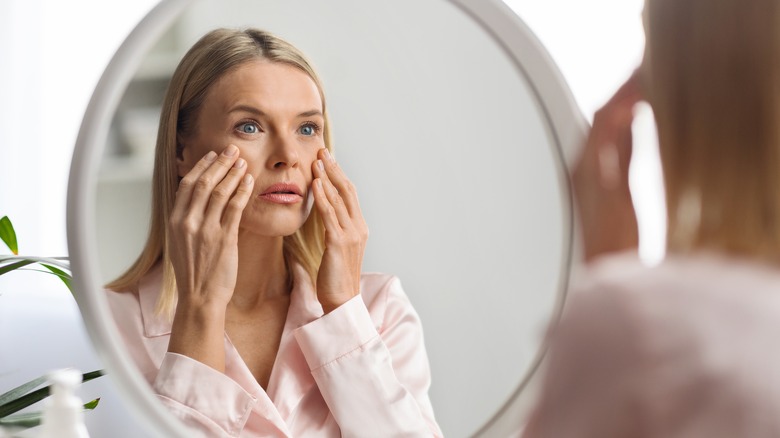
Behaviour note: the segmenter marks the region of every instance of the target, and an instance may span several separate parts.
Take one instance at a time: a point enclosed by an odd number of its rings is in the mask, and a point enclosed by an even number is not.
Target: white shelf
[[[150,158],[129,157],[113,157],[106,157],[101,164],[98,176],[98,182],[101,184],[144,182],[151,181],[153,170],[153,162]]]
[[[140,66],[133,79],[135,81],[169,80],[173,73],[182,55],[173,51],[158,53],[149,53]]]

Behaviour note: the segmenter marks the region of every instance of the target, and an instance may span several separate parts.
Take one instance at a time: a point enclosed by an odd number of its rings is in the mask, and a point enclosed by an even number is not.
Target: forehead
[[[265,60],[256,60],[242,64],[226,73],[214,83],[207,93],[204,105],[216,109],[228,110],[233,107],[240,104],[247,104],[257,107],[264,112],[285,112],[298,113],[315,109],[322,111],[322,102],[318,88],[313,79],[306,73],[300,69],[291,65]]]

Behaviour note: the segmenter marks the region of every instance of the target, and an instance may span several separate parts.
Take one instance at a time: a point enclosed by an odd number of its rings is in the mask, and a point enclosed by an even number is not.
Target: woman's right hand
[[[178,290],[178,299],[168,351],[184,354],[218,369],[224,369],[224,353],[222,343],[224,328],[225,310],[232,296],[236,284],[238,265],[238,229],[243,211],[248,203],[254,184],[251,174],[246,173],[247,168],[246,161],[239,157],[239,150],[235,145],[230,145],[219,155],[211,151],[197,163],[183,178],[179,184],[172,213],[168,224],[169,248]]]
[[[179,293],[179,304],[200,306],[205,305],[226,306],[232,296],[236,281],[238,257],[237,243],[238,227],[244,208],[247,204],[253,187],[252,175],[246,173],[246,161],[238,156],[239,152],[236,146],[230,145],[218,156],[212,151],[202,158],[180,182],[176,195],[174,207],[168,224],[170,240],[169,245]]]

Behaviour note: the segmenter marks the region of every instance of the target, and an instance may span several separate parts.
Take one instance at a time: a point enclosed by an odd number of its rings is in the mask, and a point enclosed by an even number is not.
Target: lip
[[[300,202],[303,200],[302,190],[296,184],[283,182],[273,184],[264,190],[258,197],[262,199],[277,204],[292,204]]]

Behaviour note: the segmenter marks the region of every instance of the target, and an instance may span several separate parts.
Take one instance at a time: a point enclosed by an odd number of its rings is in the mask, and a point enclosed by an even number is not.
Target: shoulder
[[[751,418],[774,426],[780,379],[773,377],[780,366],[780,355],[771,349],[780,333],[780,272],[777,268],[739,259],[700,254],[670,257],[658,266],[648,267],[624,257],[598,261],[574,287],[561,320],[551,333],[546,396],[552,403],[546,406],[559,413],[561,404],[574,399],[572,415],[582,411],[584,424],[595,418],[631,418],[637,425],[642,420],[662,431],[658,436],[674,436],[669,431],[689,427],[700,432],[726,418]],[[733,421],[726,425],[731,428],[750,427],[759,423],[751,420],[750,424]],[[753,436],[743,431],[735,433],[725,432],[721,436]],[[713,436],[702,432],[696,436]]]
[[[645,283],[645,279],[652,276],[649,272],[652,268],[645,267],[637,257],[630,254],[620,254],[601,258],[574,273],[562,316],[555,333],[565,332],[572,336],[584,336],[595,330],[609,330],[614,326],[625,325],[627,329],[636,325],[638,315],[634,313],[639,310],[632,302],[640,297],[641,293],[636,286]],[[613,336],[625,335],[627,331],[623,330]]]
[[[159,280],[154,272],[146,276],[141,280],[138,291],[119,292],[107,289],[105,293],[111,313],[120,337],[130,356],[139,370],[149,383],[154,382],[167,348],[170,324],[159,318],[154,313],[154,305],[159,287]]]
[[[361,274],[360,286],[361,288],[360,292],[367,304],[378,300],[386,299],[389,294],[398,293],[403,294],[400,279],[394,275],[383,273],[371,272]]]
[[[585,273],[573,287],[560,322],[551,333],[552,348],[572,354],[580,354],[582,359],[607,366],[617,363],[634,364],[620,369],[625,375],[643,376],[646,381],[651,375],[662,372],[662,364],[673,359],[681,373],[704,378],[709,375],[741,372],[740,358],[762,353],[755,347],[780,335],[780,270],[747,261],[710,255],[673,256],[656,266],[644,266],[637,259],[623,255],[599,261]],[[764,359],[779,365],[780,355],[772,354]],[[746,338],[756,342],[745,343]],[[717,357],[725,360],[710,361]]]
[[[361,296],[380,333],[401,321],[405,320],[419,324],[419,318],[403,288],[400,280],[397,276],[384,273],[370,272],[361,274]]]
[[[106,290],[105,292],[111,311],[119,329],[123,331],[140,333],[147,337],[154,337],[170,333],[171,322],[166,318],[155,311],[157,301],[161,293],[162,279],[161,269],[157,266],[152,269],[141,278],[136,289],[132,291],[120,291]]]
[[[651,322],[660,318],[666,321],[677,320],[681,323],[696,323],[699,317],[741,309],[749,312],[780,311],[780,295],[776,292],[780,286],[780,269],[745,260],[710,254],[701,254],[685,256],[671,256],[659,265],[647,266],[641,263],[637,257],[623,254],[597,261],[593,266],[586,269],[573,283],[571,298],[571,308],[604,306],[642,322]]]

